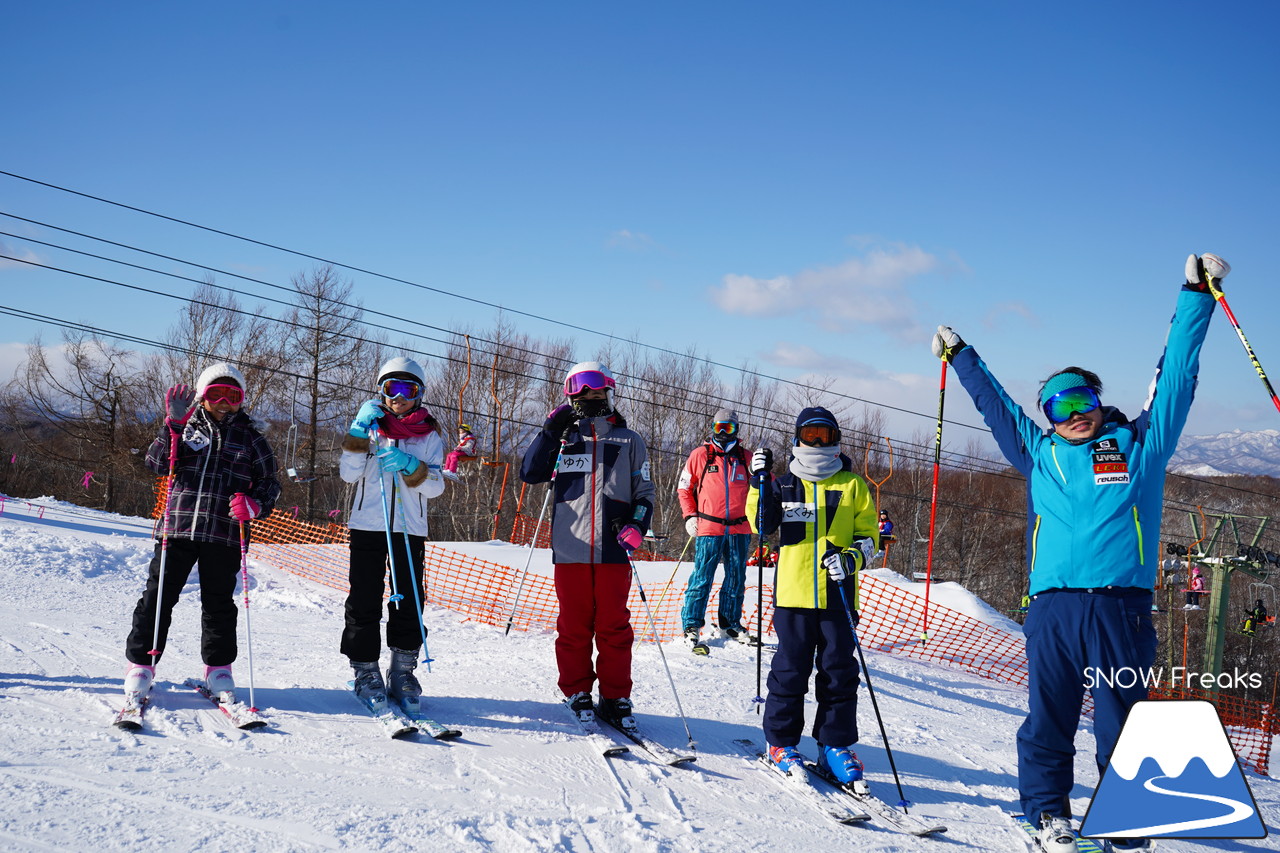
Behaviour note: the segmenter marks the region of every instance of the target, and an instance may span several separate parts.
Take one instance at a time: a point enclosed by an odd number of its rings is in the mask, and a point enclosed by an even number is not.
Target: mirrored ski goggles
[[[421,395],[422,389],[419,383],[413,381],[401,379],[387,379],[380,385],[380,391],[383,396],[389,399],[401,398],[407,400],[417,400]]]
[[[840,440],[840,432],[837,427],[824,423],[816,423],[814,424],[805,424],[798,428],[796,435],[799,442],[804,445],[821,447],[836,446]]]
[[[738,423],[731,421],[717,421],[713,423],[713,433],[731,436],[736,434],[738,430]]]
[[[564,386],[564,394],[572,397],[589,389],[598,390],[611,389],[615,388],[615,382],[613,378],[600,371],[591,370],[579,372],[567,377]]]
[[[224,403],[231,405],[240,405],[243,400],[243,390],[236,385],[224,384],[211,384],[204,391],[203,400],[211,404]]]
[[[1098,395],[1093,389],[1086,386],[1070,388],[1056,394],[1044,403],[1043,409],[1047,418],[1051,424],[1059,424],[1067,422],[1075,413],[1085,414],[1100,407],[1100,399]]]

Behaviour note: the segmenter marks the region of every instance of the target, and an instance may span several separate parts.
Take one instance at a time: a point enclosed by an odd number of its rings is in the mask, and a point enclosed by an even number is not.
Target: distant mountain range
[[[1247,431],[1234,430],[1214,435],[1183,436],[1170,464],[1170,471],[1196,476],[1249,475],[1280,477],[1280,430]]]

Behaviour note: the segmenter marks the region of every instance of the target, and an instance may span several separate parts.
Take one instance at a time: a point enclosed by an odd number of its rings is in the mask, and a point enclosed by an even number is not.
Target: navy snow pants
[[[848,746],[858,741],[856,710],[860,671],[851,627],[837,586],[828,580],[826,609],[776,607],[772,623],[779,640],[768,677],[763,729],[767,742],[774,746],[794,746],[799,744],[804,728],[804,703],[810,677],[816,661],[815,695],[817,708],[811,734],[821,745]]]
[[[1114,595],[1103,592],[1047,591],[1032,597],[1024,627],[1029,671],[1029,714],[1017,733],[1020,798],[1023,812],[1034,824],[1041,813],[1070,818],[1070,795],[1073,785],[1074,743],[1085,689],[1090,689],[1094,704],[1094,727],[1099,771],[1103,770],[1110,759],[1129,708],[1148,694],[1143,679],[1154,663],[1158,639],[1151,619],[1152,593],[1148,591]],[[1114,687],[1098,678],[1103,673],[1120,676]]]

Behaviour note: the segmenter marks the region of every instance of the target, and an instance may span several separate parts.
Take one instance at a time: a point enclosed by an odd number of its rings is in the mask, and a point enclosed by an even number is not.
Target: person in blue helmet
[[[1029,712],[1017,735],[1020,802],[1029,822],[1038,828],[1036,847],[1051,853],[1072,853],[1078,849],[1071,821],[1074,743],[1086,681],[1085,668],[1144,671],[1152,667],[1158,642],[1151,616],[1166,466],[1175,449],[1194,396],[1201,348],[1215,305],[1207,281],[1223,279],[1231,267],[1215,255],[1189,256],[1165,349],[1143,411],[1133,420],[1101,401],[1102,383],[1096,373],[1074,366],[1053,373],[1041,386],[1038,403],[1051,428],[1043,431],[1008,395],[976,352],[949,327],[940,325],[932,343],[933,354],[950,362],[1009,462],[1028,479],[1027,555],[1031,598],[1025,625],[1029,678]],[[1129,708],[1148,693],[1142,680],[1130,688],[1093,681],[1094,721],[1099,772],[1107,766]],[[1147,839],[1109,841],[1116,850],[1150,848]]]
[[[815,694],[817,705],[811,732],[819,747],[818,765],[845,784],[862,780],[863,765],[851,748],[859,739],[856,715],[860,673],[853,630],[857,620],[857,574],[877,548],[876,508],[867,483],[852,470],[851,460],[840,451],[841,432],[833,414],[823,407],[809,407],[797,416],[788,470],[775,481],[771,478],[772,454],[768,448],[757,449],[750,463],[754,484],[747,501],[746,515],[754,528],[762,508],[759,532],[766,536],[779,531],[779,556],[774,585],[775,606],[773,624],[778,640],[768,679],[763,726],[770,761],[797,779],[807,776],[798,746],[805,728],[804,708],[810,677],[816,665]]]

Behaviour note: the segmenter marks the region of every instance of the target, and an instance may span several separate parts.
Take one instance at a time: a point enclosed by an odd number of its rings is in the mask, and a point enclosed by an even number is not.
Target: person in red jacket
[[[741,626],[746,558],[751,534],[745,508],[750,485],[748,452],[740,442],[740,424],[735,410],[722,409],[714,416],[710,439],[690,454],[679,481],[677,493],[689,535],[696,538],[695,565],[687,587],[681,615],[684,634],[696,652],[705,653],[706,647],[700,643],[700,629],[704,625],[711,585],[717,566],[723,559],[725,570],[720,592],[717,618],[721,636],[749,645],[757,645],[760,641]]]

